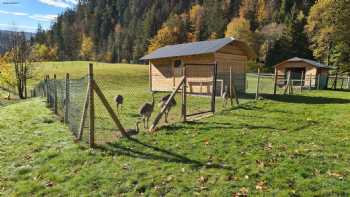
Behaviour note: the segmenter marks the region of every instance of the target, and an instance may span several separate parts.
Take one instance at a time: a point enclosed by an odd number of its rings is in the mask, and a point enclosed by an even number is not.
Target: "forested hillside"
[[[57,22],[53,24],[52,29],[47,32],[40,30],[36,38],[36,42],[57,50],[55,58],[61,60],[91,59],[109,62],[135,62],[146,53],[164,45],[171,44],[219,38],[226,36],[231,36],[248,42],[258,54],[261,60],[266,61],[267,66],[271,66],[284,59],[296,56],[307,58],[315,58],[322,61],[329,61],[329,53],[332,46],[323,46],[320,53],[315,52],[318,42],[326,43],[324,34],[315,35],[322,27],[316,22],[323,21],[319,17],[320,13],[326,14],[325,9],[339,3],[338,9],[349,9],[345,1],[320,0],[318,4],[319,9],[315,8],[315,0],[146,0],[81,0],[73,10],[68,10],[58,17]],[[311,8],[315,9],[313,18],[309,16]],[[317,41],[317,36],[322,39]],[[346,41],[346,47],[350,44]]]

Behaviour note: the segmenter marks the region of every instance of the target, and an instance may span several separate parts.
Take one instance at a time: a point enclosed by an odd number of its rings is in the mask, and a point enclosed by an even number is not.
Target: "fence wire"
[[[35,98],[40,96],[46,98],[48,107],[64,120],[65,116],[65,113],[67,113],[65,122],[67,123],[72,133],[76,136],[78,136],[79,129],[81,117],[83,110],[84,101],[87,87],[88,83],[87,77],[84,77],[80,79],[72,79],[68,81],[64,79],[49,79],[41,81],[38,85],[36,85],[32,91],[32,94]],[[68,86],[70,92],[66,91]]]
[[[276,87],[276,94],[284,94],[288,81],[288,77],[284,75],[279,75],[275,81],[275,75],[262,73],[260,75],[260,81],[258,87],[258,74],[252,73],[241,75],[233,73],[227,75],[227,73],[217,73],[216,80],[216,92],[213,92],[214,80],[214,74],[213,65],[192,65],[187,65],[186,72],[191,73],[187,79],[186,88],[187,96],[186,115],[204,112],[208,112],[212,110],[212,97],[215,93],[215,111],[218,112],[231,108],[231,99],[224,94],[230,92],[230,81],[232,86],[236,91],[238,98],[240,104],[254,100],[257,90],[262,97],[273,94]],[[171,92],[161,92],[151,93],[149,86],[148,76],[143,74],[138,74],[136,69],[132,75],[125,73],[116,73],[96,72],[94,78],[95,81],[105,96],[109,104],[117,115],[121,123],[126,130],[133,129],[142,132],[147,132],[158,114],[161,110],[162,106]],[[41,81],[30,93],[34,96],[40,96],[45,97],[48,106],[60,117],[67,123],[72,133],[76,136],[78,136],[88,84],[88,77],[86,76],[79,79],[70,79],[68,82],[64,79],[49,79]],[[120,132],[106,109],[95,93],[95,143],[102,144],[115,141],[121,136]],[[330,88],[336,84],[337,88],[350,89],[350,80],[348,76],[329,76],[326,80],[314,75],[294,76],[290,81],[295,94],[304,90]],[[174,97],[175,103],[170,110],[166,122],[164,114],[156,128],[174,124],[182,121],[182,86]],[[148,127],[143,124],[142,114],[140,114],[140,108],[147,104],[152,106],[152,112],[148,123]],[[83,140],[88,142],[88,119],[85,120]],[[118,110],[116,96],[123,96],[123,101]],[[233,99],[233,106],[235,106],[235,99]],[[180,83],[180,79],[174,82]],[[181,79],[181,72],[178,77]]]

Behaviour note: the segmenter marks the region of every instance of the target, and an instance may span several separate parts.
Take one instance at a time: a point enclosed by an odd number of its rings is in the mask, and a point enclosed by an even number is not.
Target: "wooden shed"
[[[224,88],[229,86],[230,70],[232,70],[232,74],[235,87],[238,92],[245,92],[246,82],[246,77],[247,61],[256,57],[255,53],[249,48],[247,44],[230,37],[221,39],[166,46],[158,49],[152,53],[141,58],[141,60],[149,60],[149,69],[150,87],[151,91],[160,91],[162,92],[173,91],[184,74],[184,67],[186,67],[187,86],[189,93],[194,93],[207,94],[211,89],[210,87],[213,83],[213,65],[217,64],[217,88],[218,92],[222,92]]]
[[[311,60],[302,58],[294,57],[275,65],[275,71],[278,76],[282,76],[285,80],[289,71],[291,74],[291,80],[302,81],[302,86],[312,87],[316,87],[319,85],[319,89],[323,89],[327,88],[329,71],[330,67],[321,63]]]

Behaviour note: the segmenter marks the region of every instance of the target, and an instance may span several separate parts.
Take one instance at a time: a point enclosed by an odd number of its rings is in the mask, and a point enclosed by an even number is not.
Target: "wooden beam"
[[[290,70],[287,75],[287,83],[284,91],[284,95],[286,95],[288,91],[290,85],[290,81],[291,75]]]
[[[302,71],[300,83],[300,88],[301,94],[303,91],[303,86],[304,76],[304,72]]]
[[[153,83],[152,85],[153,82],[152,81],[152,67],[151,60],[149,60],[149,87],[151,92],[152,90]]]
[[[124,128],[120,122],[117,116],[108,102],[106,98],[99,87],[96,83],[97,82],[93,81],[93,86],[92,86],[94,91],[95,91],[97,95],[100,99],[102,103],[108,112],[114,122],[119,130],[122,134],[124,137],[128,137],[128,136]]]
[[[256,94],[255,99],[258,100],[259,96],[260,82],[260,66],[259,64],[258,69],[257,83]]]
[[[217,72],[217,65],[218,65],[216,61],[213,68],[213,84],[212,93],[211,108],[212,112],[215,113],[216,101],[216,88]]]
[[[183,79],[184,81],[182,85],[182,114],[183,122],[186,122],[187,121],[186,117],[187,119],[187,76],[186,67],[184,64],[183,69]]]
[[[239,99],[237,93],[235,84],[233,79],[232,68],[231,66],[230,69],[230,91],[231,105],[232,108],[233,104],[233,95],[235,99],[237,105],[239,105]]]
[[[65,95],[64,110],[65,110],[64,113],[64,123],[67,124],[69,123],[69,112],[70,96],[70,80],[69,73],[66,73],[65,80]]]
[[[149,131],[152,132],[154,131],[156,127],[163,115],[165,111],[170,103],[170,102],[174,97],[179,90],[183,84],[185,80],[185,77],[183,77],[180,82],[176,88],[172,93],[161,110],[157,116],[156,117],[153,123],[152,124],[151,129],[150,127]]]
[[[277,71],[278,73],[277,68],[275,68],[274,79],[274,87],[273,94],[276,95],[277,91],[277,82],[278,78]]]
[[[58,114],[58,103],[57,99],[58,101],[57,88],[57,78],[55,73],[54,76],[53,80],[54,84],[54,104],[53,109],[54,107],[54,113],[57,114]]]
[[[83,111],[81,115],[80,123],[79,128],[77,139],[80,140],[82,140],[83,132],[86,118],[89,105],[90,90],[90,86],[88,85],[85,98],[83,109]]]
[[[95,124],[94,119],[95,121],[94,95],[93,86],[94,82],[93,71],[93,64],[90,63],[89,66],[88,74],[89,78],[89,92],[90,90],[89,97],[89,144],[92,149],[95,145]]]

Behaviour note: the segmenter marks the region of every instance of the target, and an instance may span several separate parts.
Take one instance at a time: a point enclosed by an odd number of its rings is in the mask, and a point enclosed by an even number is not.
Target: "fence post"
[[[312,88],[312,74],[310,74],[309,83],[309,90],[313,89]]]
[[[233,92],[232,85],[233,81],[232,72],[232,66],[230,66],[230,77],[229,78],[230,82],[229,87],[229,92],[230,96],[231,108],[233,105]]]
[[[300,88],[301,94],[303,92],[304,80],[304,72],[302,71],[300,83]]]
[[[95,124],[94,119],[95,121],[95,116],[94,101],[93,82],[94,79],[93,74],[93,64],[91,63],[89,64],[88,73],[88,77],[89,83],[88,81],[89,91],[89,144],[91,148],[93,148],[95,144]]]
[[[45,76],[47,77],[46,82],[46,92],[47,102],[49,106],[51,106],[50,99],[51,101],[49,93],[49,75]]]
[[[317,78],[317,89],[320,90],[320,73],[318,73]]]
[[[341,86],[341,90],[343,90],[344,81],[344,77],[342,75],[341,80],[342,78]]]
[[[69,123],[69,112],[70,96],[70,84],[69,73],[66,73],[65,80],[65,99],[64,106],[65,104],[64,110],[65,108],[64,117],[64,123],[67,124]]]
[[[288,71],[287,76],[287,81],[286,86],[284,91],[284,95],[288,94],[287,93],[287,92],[290,93],[290,87],[291,77],[291,73],[292,72]]]
[[[233,95],[235,98],[236,104],[239,105],[239,100],[235,84],[233,80],[232,67],[230,67],[230,91],[231,105],[232,108],[233,104]]]
[[[257,86],[255,99],[258,100],[259,96],[260,82],[260,65],[258,65],[258,71],[257,82]]]
[[[54,113],[57,114],[58,114],[58,101],[57,103],[58,98],[56,97],[58,97],[57,92],[57,78],[55,73],[54,76],[54,82],[53,80],[54,84]]]
[[[217,72],[217,62],[214,63],[213,74],[214,74],[213,77],[213,85],[212,94],[211,109],[212,112],[215,113],[216,97],[216,88]]]
[[[186,93],[187,89],[187,80],[186,65],[184,65],[183,68],[183,72],[184,80],[182,88],[182,114],[183,122],[186,122],[187,120],[187,107],[186,109],[187,105],[187,100],[186,96],[187,92]]]
[[[275,67],[274,80],[274,87],[273,94],[276,95],[277,89],[277,79],[278,81],[277,77],[278,79],[277,70]]]

